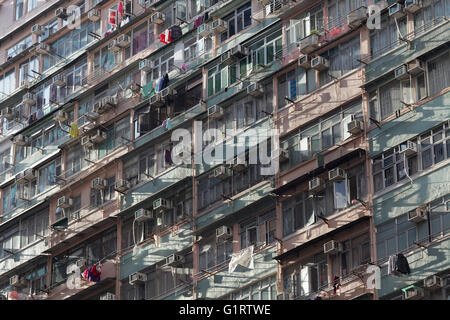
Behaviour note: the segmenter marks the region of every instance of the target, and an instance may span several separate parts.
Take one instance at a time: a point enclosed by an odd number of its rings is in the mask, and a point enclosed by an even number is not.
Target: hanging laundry
[[[159,93],[162,89],[163,91],[164,76],[161,76],[158,83],[158,91]]]
[[[121,0],[118,5],[118,12],[120,17],[123,18],[124,14],[123,2]]]
[[[397,253],[396,271],[403,274],[410,274],[410,268],[407,260],[405,256],[401,253],[399,253],[398,255]]]
[[[399,275],[397,271],[396,270],[397,259],[397,255],[392,255],[389,257],[388,264],[388,275],[393,275],[397,276]]]
[[[254,269],[254,262],[253,255],[254,247],[253,245],[251,246],[241,250],[240,252],[232,254],[232,256],[231,260],[229,264],[229,273],[235,272],[234,271],[238,264],[242,266],[250,269]]]
[[[156,234],[154,234],[155,246],[157,248],[161,247],[160,246],[160,236]]]
[[[333,279],[333,294],[336,294],[337,293],[337,289],[339,289],[341,285],[340,283],[340,279],[339,277],[335,275]]]
[[[117,25],[117,12],[113,10],[109,9],[109,23],[112,25]]]
[[[167,87],[169,83],[169,77],[168,73],[166,73],[163,78],[162,83],[161,90]]]
[[[169,117],[166,121],[165,127],[168,131],[169,130],[172,128],[171,122]]]
[[[100,281],[101,271],[101,264],[97,264],[99,265],[94,265],[84,271],[82,276],[83,278],[84,279],[91,282],[98,282]]]
[[[161,125],[162,127],[166,127],[167,119],[163,120],[163,121]]]
[[[37,119],[41,119],[44,115],[44,113],[42,109],[40,107],[37,112]]]
[[[201,16],[197,17],[194,21],[193,29],[194,27],[194,29],[201,25],[203,22],[203,16]]]
[[[181,38],[183,34],[182,35],[182,30],[180,26],[176,25],[174,25],[169,28],[171,36],[171,41],[177,40],[177,39]]]
[[[165,163],[171,165],[173,163],[171,157],[171,150],[167,149],[166,148],[164,156],[165,158]]]
[[[72,121],[70,130],[69,135],[74,138],[78,137],[79,133],[79,129],[77,123]]]
[[[160,42],[165,43],[163,44],[167,44],[171,42],[172,42],[171,34],[170,29],[166,29],[160,36]]]

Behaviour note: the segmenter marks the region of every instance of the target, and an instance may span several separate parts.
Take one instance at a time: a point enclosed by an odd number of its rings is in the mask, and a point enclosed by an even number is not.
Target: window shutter
[[[350,134],[347,130],[347,126],[352,120],[352,115],[350,115],[346,117],[342,120],[342,134],[343,140],[345,140],[351,136],[351,132]]]
[[[310,267],[304,267],[301,269],[300,276],[300,282],[301,280],[300,287],[301,290],[300,295],[303,296],[308,296],[311,292],[311,277],[310,275],[311,271]]]

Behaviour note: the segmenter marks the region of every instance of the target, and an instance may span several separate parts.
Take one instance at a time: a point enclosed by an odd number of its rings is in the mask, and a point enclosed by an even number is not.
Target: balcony
[[[19,250],[13,255],[8,256],[0,259],[0,275],[2,275],[17,267],[22,266],[26,263],[30,263],[35,260],[39,257],[44,257],[39,255],[49,247],[46,239],[40,239]]]
[[[273,258],[276,253],[276,246],[271,246],[263,249],[263,250],[254,252],[253,256],[254,262],[254,269],[251,269],[238,265],[233,273],[228,273],[228,265],[226,265],[220,270],[216,272],[212,275],[202,279],[198,280],[196,289],[197,293],[197,299],[201,298],[216,299],[220,298],[255,281],[260,280],[265,277],[277,273],[277,263]]]
[[[274,117],[275,126],[285,134],[306,124],[321,115],[328,113],[346,102],[354,99],[362,94],[362,90],[358,87],[363,84],[362,79],[363,69],[357,69],[330,83],[316,90],[310,94],[301,97],[295,101],[296,103],[280,110]]]
[[[158,176],[148,181],[138,185],[132,189],[128,191],[125,195],[120,198],[120,206],[122,211],[127,210],[138,205],[144,201],[169,188],[173,187],[174,185],[183,181],[187,178],[192,177],[193,169],[191,168],[179,166],[175,166],[168,169]]]
[[[170,231],[160,236],[160,244],[158,248],[155,244],[155,241],[152,239],[139,246],[139,252],[134,256],[132,251],[127,253],[120,258],[120,280],[124,280],[131,274],[135,272],[139,272],[148,267],[162,261],[164,259],[170,255],[179,252],[192,246],[193,245],[192,228],[192,223],[188,222],[180,226],[178,231],[175,235]]]
[[[288,235],[283,240],[283,252],[288,252],[299,247],[306,247],[309,241],[315,242],[329,235],[330,231],[335,233],[344,229],[352,225],[358,221],[366,219],[371,216],[370,210],[361,204],[357,204],[325,218],[329,221],[326,223],[322,222],[313,224],[312,226],[298,230],[292,235]]]
[[[414,109],[414,112],[408,112],[390,121],[382,126],[381,129],[376,128],[370,132],[370,157],[374,157],[390,148],[410,139],[440,124],[446,119],[450,118],[450,90],[443,94],[431,99],[425,100],[426,102]]]
[[[119,213],[119,199],[114,199],[97,207],[92,207],[90,206],[83,208],[76,212],[70,213],[68,217],[66,230],[62,231],[53,232],[51,236],[51,251],[55,250],[57,246],[78,240],[82,236],[92,231],[95,225],[95,229],[101,228],[105,228],[105,224],[109,226],[115,224],[115,220],[111,219],[107,220],[107,218],[112,217]]]
[[[209,228],[213,229],[213,224],[219,226],[222,220],[234,214],[246,209],[251,205],[267,197],[273,190],[271,183],[267,181],[263,181],[252,187],[232,197],[232,201],[228,200],[197,218],[196,222],[197,234]]]
[[[424,54],[435,49],[440,46],[448,42],[448,35],[450,31],[450,21],[443,17],[433,20],[428,24],[418,28],[405,36],[405,41],[398,40],[387,47],[381,49],[383,53],[388,52],[385,54],[374,52],[372,56],[366,57],[362,60],[369,65],[366,66],[366,84],[373,81],[378,78],[393,70],[400,65],[419,57]]]
[[[87,281],[81,278],[81,286],[78,288],[70,289],[65,282],[51,289],[50,293],[47,299],[50,300],[64,300],[72,298],[76,295],[84,294],[87,290],[91,291],[96,290],[100,290],[114,283],[116,276],[117,263],[112,260],[108,260],[103,263],[100,281],[96,283]]]

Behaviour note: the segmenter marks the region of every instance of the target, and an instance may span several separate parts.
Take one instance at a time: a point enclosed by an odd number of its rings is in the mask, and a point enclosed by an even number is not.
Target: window
[[[213,238],[212,240],[207,242],[200,246],[199,251],[199,271],[206,270],[212,271],[210,270],[224,265],[221,263],[228,261],[231,257],[233,250],[233,246],[232,239],[217,239]]]
[[[12,210],[21,204],[21,202],[18,196],[17,192],[18,186],[15,184],[11,185],[2,189],[2,201],[3,214],[4,214]]]
[[[115,189],[114,191],[115,183],[115,176],[111,176],[113,177],[106,178],[106,188],[102,190],[95,189],[91,189],[90,196],[90,205],[92,209],[96,208],[115,198]]]
[[[304,38],[310,34],[311,30],[315,30],[320,31],[323,27],[323,9],[321,4],[320,4],[303,13],[299,16],[295,18],[290,20],[289,24],[286,30],[286,34],[288,46],[294,48],[300,40]]]
[[[74,146],[67,151],[66,162],[65,169],[66,167],[66,177],[69,177],[78,172],[83,168],[86,166],[86,162],[84,159],[84,153],[81,144],[79,144]]]
[[[418,152],[407,157],[401,152],[406,148],[406,142],[401,144],[373,159],[374,192],[380,191],[389,186],[404,179],[408,176],[411,176],[421,170],[425,170],[449,158],[450,152],[450,128],[448,123],[443,124],[438,127],[415,138],[409,141],[417,144]]]
[[[390,18],[387,13],[381,17],[381,28],[371,30],[370,35],[370,53],[372,58],[378,57],[382,55],[388,51],[398,46],[403,44],[404,42],[400,41],[397,26],[394,18]],[[397,21],[400,32],[404,38],[406,34],[406,16]]]
[[[301,262],[287,268],[283,273],[283,277],[284,291],[292,294],[296,297],[306,298],[328,285],[328,269],[326,255],[322,253],[320,253]]]
[[[271,276],[266,278],[251,285],[245,287],[227,296],[221,298],[221,299],[234,300],[276,300],[277,295],[276,280],[276,276]]]
[[[280,140],[280,146],[289,152],[289,160],[285,163],[281,164],[280,170],[284,171],[296,165],[309,159],[315,154],[327,149],[341,141],[352,136],[345,130],[347,123],[353,119],[362,120],[362,109],[361,101],[357,101],[347,106],[342,107],[342,109],[334,111],[330,114],[316,120],[305,127],[300,128],[299,132],[295,132]]]
[[[370,261],[370,241],[368,232],[361,235],[350,240],[346,240],[341,243],[342,249],[338,254],[331,256],[332,274],[333,279],[336,276],[341,277],[345,276],[351,273],[351,271],[361,265]]]
[[[225,21],[229,24],[228,25],[227,31],[221,34],[221,42],[225,41],[229,38],[239,33],[251,25],[252,21],[251,16],[252,12],[251,11],[251,2],[248,2],[226,16],[221,19]]]
[[[4,74],[0,75],[0,98],[2,99],[4,98],[16,89],[15,73],[15,69],[13,67],[12,69]]]
[[[275,236],[275,214],[274,210],[249,220],[240,224],[240,237],[241,249],[246,248],[253,245],[257,247],[264,245],[269,245],[274,241],[273,237]]]
[[[59,177],[61,174],[61,163],[59,157],[58,159],[45,166],[45,167],[39,170],[39,178],[38,193],[42,193],[43,192],[52,186],[56,184],[56,177]]]
[[[15,3],[15,20],[17,20],[21,18],[23,16],[24,12],[24,0],[16,0]]]
[[[352,11],[357,9],[362,6],[366,6],[366,1],[362,0],[333,0],[328,3],[328,28],[331,29],[342,26],[342,25],[346,24],[347,20],[347,14]]]
[[[12,165],[10,153],[11,153],[10,149],[8,147],[8,149],[1,152],[0,153],[0,173],[1,173],[9,169]]]
[[[39,72],[39,61],[37,57],[33,57],[20,64],[19,69],[19,86],[25,80],[31,81],[35,79],[35,74],[33,71]]]
[[[133,30],[133,56],[137,54],[139,52],[143,50],[147,47],[149,43],[148,34],[148,30],[147,22],[145,22]],[[153,36],[153,32],[151,35]]]
[[[429,29],[433,26],[432,21],[440,17],[450,17],[450,2],[443,0],[425,0],[422,5],[422,9],[417,12],[414,16],[414,28],[416,32],[421,31],[422,27],[424,32]]]
[[[448,51],[437,58],[432,60],[427,63],[428,67],[428,76],[430,95],[434,95],[438,93],[442,90],[450,86],[450,76],[448,72],[447,72],[450,68],[450,55]]]

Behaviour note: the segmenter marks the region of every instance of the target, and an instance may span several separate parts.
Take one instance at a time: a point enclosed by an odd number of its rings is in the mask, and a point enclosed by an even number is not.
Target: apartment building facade
[[[351,299],[447,299],[450,291],[448,240],[450,201],[450,174],[449,27],[450,4],[449,0],[398,1],[329,0],[313,1],[251,0],[149,1],[113,0],[65,1],[16,0],[0,3],[0,213],[0,296],[5,299],[156,300],[240,299],[254,300]],[[389,258],[403,254],[409,263],[410,274],[393,274],[389,268]],[[370,285],[371,269],[381,270],[376,287]],[[256,153],[268,155],[268,162],[252,161]],[[250,143],[256,133],[267,138]],[[380,25],[371,25],[374,14],[374,9]],[[276,171],[265,170],[275,163]]]

